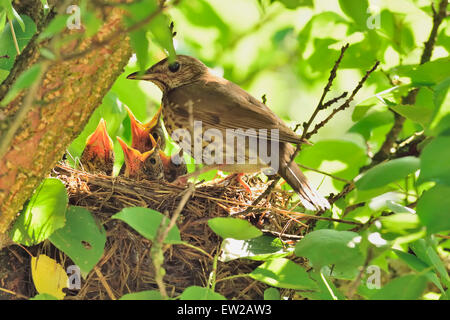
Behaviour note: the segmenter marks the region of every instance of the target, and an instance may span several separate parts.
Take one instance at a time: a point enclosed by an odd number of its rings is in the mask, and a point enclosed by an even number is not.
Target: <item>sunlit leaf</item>
[[[246,258],[254,260],[265,260],[285,256],[289,254],[293,251],[293,248],[285,248],[278,238],[267,236],[261,236],[256,238],[245,240],[238,240],[230,238],[224,239],[222,247],[222,253],[220,257],[221,261],[225,262],[240,258]]]
[[[301,266],[286,258],[278,258],[276,259],[268,260],[251,272],[249,275],[254,279],[275,287],[295,289],[305,289],[314,290],[317,286],[315,282],[309,278],[308,273]]]
[[[262,232],[258,229],[245,220],[227,217],[219,217],[208,220],[208,224],[211,229],[217,234],[223,238],[231,238],[239,240],[245,240],[255,238],[261,236]]]
[[[66,221],[66,209],[68,202],[68,196],[64,185],[59,179],[53,178],[46,178],[35,191],[24,210],[15,222],[10,234],[14,241],[28,246],[36,244],[46,239],[58,229],[63,227]]]
[[[359,178],[356,182],[356,187],[362,190],[366,190],[371,189],[378,188],[403,178],[414,172],[419,169],[420,163],[420,159],[413,157],[409,156],[407,157],[401,158],[382,163],[372,168],[365,172],[363,176]]]

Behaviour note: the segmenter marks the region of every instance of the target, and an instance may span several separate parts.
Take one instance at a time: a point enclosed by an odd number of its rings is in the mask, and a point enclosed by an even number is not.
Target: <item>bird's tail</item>
[[[312,187],[309,184],[306,177],[302,172],[296,163],[293,160],[291,163],[287,162],[282,163],[279,169],[279,173],[284,180],[298,193],[302,204],[306,209],[315,211],[320,210],[326,210],[330,208],[329,202],[322,196]]]

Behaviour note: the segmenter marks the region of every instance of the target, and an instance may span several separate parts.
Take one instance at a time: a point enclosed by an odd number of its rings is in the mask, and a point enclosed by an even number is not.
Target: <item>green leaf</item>
[[[391,281],[371,296],[371,300],[416,300],[421,297],[422,294],[426,287],[427,282],[427,278],[425,276],[417,275],[407,275],[395,279]]]
[[[300,257],[304,257],[308,259],[314,268],[319,271],[326,266],[332,266],[332,272],[331,276],[346,279],[352,279],[358,274],[359,268],[364,262],[364,256],[360,248],[359,244],[361,240],[361,236],[355,232],[345,231],[339,231],[328,229],[321,229],[307,234],[304,239],[300,240],[297,244],[295,250],[295,254]]]
[[[279,290],[275,288],[269,288],[264,291],[264,300],[281,300],[281,296]]]
[[[62,15],[56,15],[51,21],[47,27],[40,33],[38,37],[38,41],[42,41],[46,39],[50,38],[59,33],[66,28],[67,22],[69,15],[65,14],[60,14]]]
[[[220,257],[220,261],[225,262],[240,258],[245,258],[255,260],[265,260],[285,256],[289,254],[293,251],[293,248],[285,248],[279,238],[263,235],[259,237],[247,240],[238,240],[231,238],[224,239],[222,246],[222,252]]]
[[[149,49],[149,42],[146,35],[146,31],[141,29],[139,29],[130,33],[130,42],[133,49],[136,54],[140,70],[145,70],[147,67],[149,59],[148,51]]]
[[[422,183],[428,181],[433,181],[440,184],[444,184],[450,187],[450,136],[438,136],[425,146],[420,156],[421,164],[421,169],[418,183]]]
[[[97,263],[103,255],[106,241],[106,233],[103,227],[99,225],[89,211],[81,207],[71,206],[67,212],[67,221],[65,226],[53,233],[50,237],[50,241],[60,250],[69,256],[80,269],[84,278],[87,275]]]
[[[29,246],[36,244],[46,239],[58,229],[64,226],[66,218],[66,209],[68,202],[68,196],[64,185],[59,179],[53,178],[46,178],[35,191],[24,210],[17,219],[11,231],[11,237],[13,241]]]
[[[315,282],[309,278],[308,273],[301,266],[286,258],[277,258],[265,262],[250,273],[250,277],[254,279],[275,287],[293,289],[305,289],[314,290],[317,286]]]
[[[324,170],[344,179],[352,179],[359,174],[359,168],[367,163],[367,156],[366,151],[362,145],[362,138],[360,144],[351,141],[331,139],[333,140],[323,140],[316,143],[312,146],[305,146],[295,160],[296,162],[312,168],[317,168],[319,169],[324,161],[342,162],[343,165],[338,166],[337,170],[330,166],[322,170]],[[337,181],[333,181],[333,185],[337,187],[342,187],[345,182]]]
[[[215,292],[208,288],[196,286],[192,286],[187,288],[186,288],[182,294],[179,296],[180,300],[226,300],[226,298],[220,294]]]
[[[15,20],[18,22],[21,28],[22,32],[25,32],[26,27],[24,22],[22,18],[13,7],[11,7]]]
[[[430,237],[425,238],[427,239],[419,239],[411,243],[410,246],[411,249],[418,258],[429,266],[434,268],[440,275],[442,280],[446,285],[447,287],[450,286],[450,278],[447,271],[446,267],[442,261],[436,251],[435,246]]]
[[[39,76],[41,72],[41,64],[39,63],[34,65],[20,75],[14,83],[8,92],[5,97],[1,102],[2,107],[8,104],[17,97],[18,94],[23,90],[31,86],[36,80]]]
[[[373,129],[393,122],[393,116],[392,112],[384,111],[377,111],[369,114],[361,119],[349,129],[349,132],[353,132],[361,134],[365,140],[369,140],[373,132]],[[358,109],[359,110],[363,108],[363,106],[359,106],[355,108],[354,115]],[[358,119],[351,119],[355,121]]]
[[[33,297],[32,297],[28,300],[59,300],[59,299],[50,294],[44,293],[40,294],[38,294]]]
[[[283,3],[286,8],[291,9],[295,9],[299,7],[304,6],[313,7],[313,1],[311,0],[271,0],[271,4],[272,3],[276,1]]]
[[[143,236],[150,240],[155,240],[163,218],[165,218],[165,222],[162,227],[164,228],[168,226],[169,219],[159,212],[152,209],[140,207],[130,207],[124,209],[118,213],[112,216],[113,219],[119,219],[125,222],[138,232]],[[181,242],[180,233],[178,228],[175,224],[171,229],[168,234],[167,238],[165,239],[164,243],[171,243],[173,244]]]
[[[262,232],[257,228],[250,224],[248,221],[240,219],[228,217],[219,217],[208,220],[208,224],[211,229],[217,234],[223,238],[231,238],[239,240],[246,240],[258,237],[262,235]]]
[[[340,7],[345,14],[351,18],[358,25],[360,29],[366,29],[367,27],[366,23],[369,16],[369,10],[368,12],[369,5],[367,0],[360,0],[356,1],[352,0],[339,0]]]
[[[7,70],[11,70],[15,60],[17,54],[14,42],[9,24],[7,24],[3,30],[0,36],[0,56],[8,55],[9,58],[0,59],[0,69]],[[13,24],[20,52],[25,48],[29,41],[36,32],[36,26],[33,20],[29,16],[22,15],[21,17],[25,25],[25,31],[22,31],[18,21],[14,19]]]
[[[392,160],[387,162],[379,164],[366,172],[357,180],[355,184],[358,189],[365,190],[377,188],[402,179],[419,169],[420,163],[420,159],[413,157],[409,156],[401,158]]]
[[[422,224],[426,226],[428,233],[433,233],[450,230],[450,186],[442,185],[437,185],[432,188],[424,192],[422,196],[419,199],[417,205],[417,213]]]
[[[412,213],[397,213],[392,215],[380,217],[380,221],[383,227],[383,232],[392,232],[400,234],[409,234],[412,229],[416,229],[420,227],[419,219],[417,215]]]
[[[119,300],[162,300],[162,298],[160,292],[156,290],[146,290],[148,291],[143,291],[139,292],[126,294],[122,296]]]
[[[410,78],[413,85],[426,86],[434,85],[440,83],[446,79],[450,73],[450,59],[447,57],[428,62],[421,65],[406,65],[398,67],[395,70],[399,76],[405,76]]]

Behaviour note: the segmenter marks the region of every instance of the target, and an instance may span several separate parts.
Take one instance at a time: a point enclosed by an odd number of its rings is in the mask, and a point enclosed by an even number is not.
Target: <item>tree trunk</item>
[[[0,129],[1,139],[7,139],[5,134],[19,117],[20,112],[27,108],[19,127],[0,159],[0,249],[8,243],[6,233],[25,202],[62,156],[69,145],[80,133],[91,115],[122,71],[131,56],[131,49],[126,34],[121,33],[122,9],[113,8],[102,12],[104,24],[96,35],[79,43],[72,41],[61,49],[62,56],[88,48],[94,42],[110,39],[107,43],[76,58],[71,59],[43,62],[43,73],[38,84],[21,94],[5,108],[7,114],[0,114]],[[39,48],[34,42],[35,36],[16,60],[15,66],[21,65],[22,71],[39,60]],[[5,88],[11,80],[7,78],[0,88],[0,93],[5,93]],[[80,29],[65,33],[80,32]],[[15,74],[20,74],[15,68]]]

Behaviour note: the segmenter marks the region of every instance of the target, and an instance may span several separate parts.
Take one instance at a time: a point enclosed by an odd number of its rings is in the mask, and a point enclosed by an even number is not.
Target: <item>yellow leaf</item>
[[[67,274],[61,265],[59,264],[53,259],[45,255],[39,255],[37,258],[32,256],[31,262],[32,278],[37,291],[41,294],[45,293],[50,294],[59,299],[63,299],[65,297],[65,293],[61,290],[67,287],[68,279]]]

